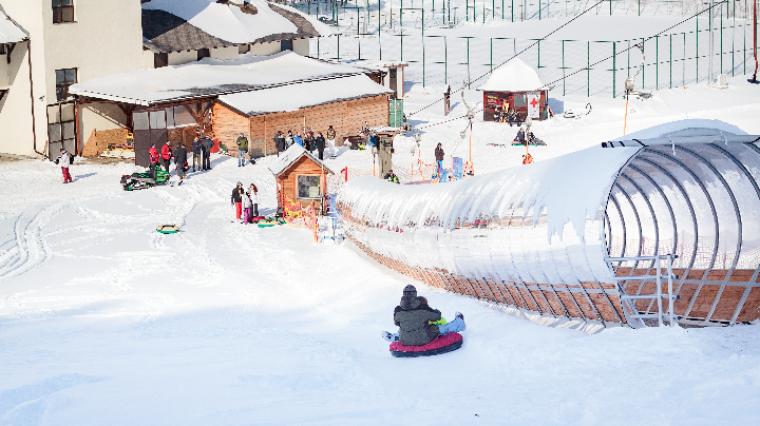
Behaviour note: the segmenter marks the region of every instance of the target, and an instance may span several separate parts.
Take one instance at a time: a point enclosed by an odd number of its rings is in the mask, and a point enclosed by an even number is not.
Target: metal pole
[[[614,40],[612,43],[612,97],[614,98],[616,97],[616,93],[615,89],[616,85],[616,43]]]
[[[642,79],[642,89],[646,88],[645,87],[645,68],[646,64],[645,59],[646,58],[645,51],[645,39],[642,38],[642,46],[641,50],[642,58],[642,65],[641,69]]]
[[[537,44],[537,69],[540,70],[541,68],[541,40],[539,40]]]
[[[425,42],[425,38],[423,34],[422,41],[422,83],[423,89],[426,85],[426,57]]]
[[[445,83],[448,84],[448,57],[447,38],[448,37],[444,36],[444,69]]]
[[[672,34],[670,34],[669,37],[669,88],[672,89],[673,85],[673,60],[672,39]]]
[[[659,90],[659,36],[655,36],[656,46],[655,63],[656,69],[656,90]]]
[[[340,61],[340,39],[341,33],[337,34],[337,61]]]
[[[566,96],[566,81],[565,74],[566,76],[565,69],[565,39],[561,40],[561,62],[563,78],[562,80],[563,86],[563,97]]]
[[[587,97],[590,97],[590,76],[591,72],[590,65],[590,41],[588,41],[587,44]]]
[[[662,297],[661,262],[661,258],[658,257],[656,261],[656,283],[657,287],[656,291],[658,312],[658,324],[661,328],[663,325],[663,314]]]
[[[682,86],[686,86],[685,82],[686,68],[686,34],[684,31],[683,36],[683,51],[682,58],[683,56],[682,63]]]
[[[470,72],[470,37],[466,37],[466,44],[467,64],[467,87],[469,90],[470,86],[471,75]]]
[[[696,24],[695,40],[696,46],[695,56],[696,62],[696,78],[695,82],[698,83],[699,81],[699,20],[698,22],[699,17],[697,16],[695,20]]]
[[[668,295],[669,299],[668,302],[668,307],[669,325],[674,325],[674,308],[673,291],[672,287],[673,283],[673,273],[672,268],[673,258],[674,254],[669,254],[668,257],[667,269],[668,277]]]
[[[723,8],[721,5],[720,12],[720,73],[718,74],[723,74],[723,31],[724,27],[723,22]]]
[[[490,72],[493,72],[493,39],[491,36],[489,39],[489,65]]]
[[[708,56],[708,84],[713,84],[714,80],[714,72],[713,68],[714,54],[714,50],[713,13],[714,0],[710,0],[710,7],[708,11],[709,41]]]

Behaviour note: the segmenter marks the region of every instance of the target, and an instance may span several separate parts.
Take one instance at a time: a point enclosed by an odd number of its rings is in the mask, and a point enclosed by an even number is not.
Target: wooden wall
[[[249,118],[220,102],[216,102],[213,107],[214,117],[213,126],[214,134],[229,148],[232,153],[236,153],[235,141],[241,131],[249,135],[249,150],[257,155],[271,154],[275,152],[273,137],[278,129],[285,133],[290,129],[294,133],[303,132],[304,128],[325,133],[330,124],[336,129],[336,144],[340,145],[345,137],[358,133],[365,122],[371,127],[389,126],[388,95],[379,95],[354,100],[340,101],[308,108],[303,108],[293,112],[275,113],[253,116]]]
[[[278,190],[278,206],[281,206],[283,201],[287,200],[294,201],[298,200],[303,208],[311,205],[321,208],[321,199],[311,200],[299,200],[297,190],[297,176],[302,175],[321,175],[323,171],[322,167],[306,156],[303,156],[284,173],[277,178]],[[323,179],[320,179],[321,191],[323,195],[325,191]],[[323,170],[325,174],[330,173],[326,170]]]

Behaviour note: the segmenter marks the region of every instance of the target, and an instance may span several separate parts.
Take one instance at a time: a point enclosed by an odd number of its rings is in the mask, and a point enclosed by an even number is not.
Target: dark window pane
[[[208,48],[202,48],[204,49],[199,49],[197,53],[197,59],[200,60],[204,58],[210,57],[210,52]]]
[[[66,99],[68,95],[68,86],[58,86],[56,89],[57,100],[61,101]]]
[[[62,129],[63,139],[73,139],[75,136],[75,123],[72,121],[68,121],[70,122],[66,122],[62,123]]]
[[[62,70],[57,70],[55,71],[56,77],[56,85],[61,84],[65,82],[65,70],[61,69]]]
[[[159,68],[168,66],[168,54],[166,53],[155,53],[154,56],[154,68]]]
[[[64,7],[62,10],[61,22],[74,22],[74,8],[69,6],[70,7]]]
[[[293,41],[291,40],[282,40],[281,43],[281,51],[285,51],[289,50],[292,51],[293,49]]]
[[[298,198],[303,198],[312,199],[321,197],[320,184],[320,176],[297,176],[298,188]]]
[[[66,69],[65,72],[65,76],[66,82],[71,83],[75,83],[77,80],[77,71],[76,67],[71,69]]]

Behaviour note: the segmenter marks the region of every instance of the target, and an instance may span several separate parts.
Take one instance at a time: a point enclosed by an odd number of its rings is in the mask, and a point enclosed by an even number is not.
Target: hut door
[[[157,111],[151,111],[137,112],[133,113],[135,164],[145,167],[149,166],[148,150],[153,144],[157,144],[158,149],[168,138],[167,122],[165,109]]]

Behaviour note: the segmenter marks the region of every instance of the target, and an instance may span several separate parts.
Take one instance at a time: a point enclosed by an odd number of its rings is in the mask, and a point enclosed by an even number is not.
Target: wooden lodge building
[[[242,55],[231,60],[209,59],[195,63],[109,76],[72,86],[70,91],[78,97],[78,108],[94,103],[117,106],[127,119],[120,122],[118,116],[112,119],[120,125],[116,128],[94,131],[84,146],[84,155],[96,155],[114,144],[124,145],[128,135],[132,136],[136,164],[147,165],[147,150],[154,143],[161,144],[168,140],[189,146],[196,131],[204,131],[234,150],[234,141],[241,132],[249,136],[249,149],[255,156],[274,152],[273,136],[277,130],[299,132],[309,129],[323,132],[332,124],[340,141],[346,135],[358,132],[363,125],[384,126],[388,125],[388,108],[389,90],[371,80],[362,69],[305,57],[292,52],[282,52],[271,56]]]

